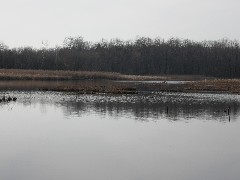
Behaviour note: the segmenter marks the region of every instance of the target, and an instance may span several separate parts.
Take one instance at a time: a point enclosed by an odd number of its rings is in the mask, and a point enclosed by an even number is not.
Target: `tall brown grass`
[[[59,70],[55,71],[51,70],[32,70],[10,69],[0,69],[0,80],[86,80],[93,79],[98,80],[102,79],[113,80],[128,80],[137,81],[146,80],[144,81],[153,80],[197,80],[206,78],[202,76],[171,75],[148,76],[130,75],[126,75],[118,73],[113,72],[109,72],[87,71],[63,71]]]

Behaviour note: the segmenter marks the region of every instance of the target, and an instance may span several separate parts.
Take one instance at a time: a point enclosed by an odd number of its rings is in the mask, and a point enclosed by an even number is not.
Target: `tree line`
[[[175,74],[184,75],[201,75],[228,78],[240,78],[240,41],[224,39],[216,41],[201,41],[201,42],[184,39],[172,38],[167,40],[159,38],[152,39],[145,37],[139,37],[131,41],[124,41],[119,39],[105,40],[98,42],[90,42],[86,41],[81,37],[67,37],[64,41],[62,46],[51,48],[35,48],[29,47],[13,48],[9,48],[2,42],[0,42],[0,69],[35,69],[52,70],[99,71],[118,72],[126,74],[147,75]]]

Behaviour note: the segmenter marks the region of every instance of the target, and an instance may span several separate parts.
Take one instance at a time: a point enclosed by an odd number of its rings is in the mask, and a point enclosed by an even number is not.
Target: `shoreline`
[[[138,82],[136,83],[124,81],[125,82],[120,82],[112,80],[100,80],[92,81],[88,80],[74,81],[43,81],[27,80],[1,81],[0,79],[0,91],[50,91],[71,92],[75,92],[81,94],[96,94],[100,93],[113,94],[140,94],[146,92],[152,93],[159,92],[165,92],[188,93],[202,93],[235,94],[240,94],[240,80],[220,80],[198,81],[189,82],[177,84],[169,84],[165,82],[161,83],[150,83]]]
[[[137,94],[143,92],[172,92],[195,93],[211,93],[240,94],[240,79],[215,79],[210,77],[196,76],[169,75],[155,76],[124,75],[119,73],[104,72],[70,71],[59,71],[37,70],[28,70],[6,69],[0,69],[0,90],[27,90],[50,91],[77,92],[81,94],[95,94],[99,93],[120,94]],[[168,81],[176,81],[176,83],[168,83]]]
[[[133,75],[123,74],[115,72],[111,72],[91,71],[74,71],[52,70],[36,70],[14,69],[0,69],[0,79],[1,81],[6,80],[34,80],[55,81],[60,80],[58,81],[69,80],[107,80],[140,81],[171,81],[169,80],[175,81],[179,81],[183,80],[188,81],[192,81],[208,79],[213,79],[212,77],[208,77],[197,75]]]

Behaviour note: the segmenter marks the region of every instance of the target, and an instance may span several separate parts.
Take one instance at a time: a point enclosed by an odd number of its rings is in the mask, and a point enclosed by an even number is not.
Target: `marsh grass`
[[[116,73],[102,72],[97,72],[77,71],[64,71],[38,70],[29,70],[9,69],[0,69],[0,80],[76,80],[95,79],[110,79],[114,80],[120,78],[120,74]]]
[[[208,91],[217,92],[240,93],[240,80],[236,79],[229,80],[227,79],[218,79],[208,78],[201,76],[172,75],[149,76],[127,75],[111,72],[101,72],[79,71],[62,71],[40,70],[30,70],[8,69],[0,69],[0,90],[39,90],[62,91],[73,91],[81,93],[105,93],[128,94],[137,93],[141,91],[159,91],[182,92],[210,92]],[[166,81],[172,81],[192,81],[184,84],[170,84],[164,82]],[[163,83],[144,83],[144,81],[163,81]],[[133,83],[129,81],[143,81],[143,83]]]
[[[160,80],[158,81],[167,80],[198,80],[206,78],[202,76],[196,76],[176,75],[167,75],[151,76],[131,75],[127,75],[113,72],[109,72],[87,71],[65,71],[57,70],[59,71],[45,70],[31,70],[11,69],[0,69],[0,80],[99,80],[103,79],[108,80],[126,80],[139,81],[143,81]]]
[[[240,79],[214,79],[210,80],[205,80],[190,82],[185,84],[185,90],[202,91],[207,91],[220,92],[237,93],[239,94],[240,92]]]

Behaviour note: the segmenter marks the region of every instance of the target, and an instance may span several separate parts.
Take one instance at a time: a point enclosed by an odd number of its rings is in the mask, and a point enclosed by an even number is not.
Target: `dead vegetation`
[[[120,79],[120,74],[118,73],[104,72],[97,72],[77,71],[65,71],[39,70],[30,70],[10,69],[0,69],[0,80],[76,80],[95,79],[110,79],[115,80]]]
[[[200,91],[217,92],[222,92],[235,93],[240,94],[240,79],[216,79],[212,80],[206,80],[191,82],[185,84],[184,90],[193,91]]]
[[[57,70],[59,71],[47,70],[31,70],[11,69],[0,69],[0,80],[127,80],[138,81],[169,80],[200,80],[206,78],[202,76],[197,76],[175,75],[167,75],[151,76],[129,75],[122,74],[113,72],[109,72],[87,71],[65,71]]]
[[[240,94],[240,79],[209,79],[207,80],[193,81],[180,84],[171,84],[165,83],[144,85],[144,88],[151,91],[173,92],[177,92],[194,93],[194,92],[201,93],[231,93]]]
[[[153,91],[176,92],[196,92],[231,93],[235,93],[240,94],[240,79],[217,79],[209,78],[205,79],[201,76],[179,76],[175,75],[167,76],[148,76],[124,75],[119,73],[103,72],[72,71],[60,71],[38,70],[26,70],[4,69],[0,69],[0,90],[40,90],[63,91],[73,91],[82,94],[110,93],[115,94],[135,94],[141,91]],[[165,81],[162,83],[128,83],[131,81]],[[169,84],[165,82],[169,80],[180,81],[190,81],[190,82],[175,84]],[[125,80],[123,82],[114,80]]]
[[[108,93],[115,94],[136,94],[143,91],[154,92],[170,92],[201,93],[231,93],[240,94],[240,80],[236,79],[216,79],[214,80],[194,81],[185,83],[175,84],[162,83],[158,84],[154,83],[149,84],[147,83],[138,84],[130,83],[124,82],[126,83],[119,83],[91,85],[87,84],[87,85],[80,84],[82,85],[58,86],[51,89],[44,89],[42,90],[63,91],[72,91],[84,94]]]

